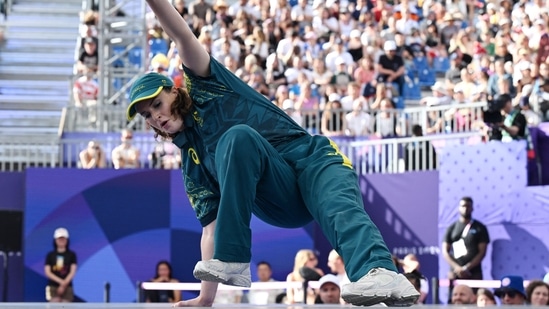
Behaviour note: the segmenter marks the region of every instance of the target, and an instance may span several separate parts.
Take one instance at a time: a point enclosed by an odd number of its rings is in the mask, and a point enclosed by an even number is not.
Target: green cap
[[[174,85],[173,81],[166,76],[155,72],[151,72],[142,76],[135,81],[132,86],[130,92],[130,103],[127,108],[127,116],[128,120],[133,119],[137,112],[135,106],[138,103],[144,100],[152,98],[156,96],[161,92],[164,87],[173,87]]]

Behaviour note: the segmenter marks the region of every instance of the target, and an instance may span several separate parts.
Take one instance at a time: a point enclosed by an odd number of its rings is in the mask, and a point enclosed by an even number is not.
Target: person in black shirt
[[[385,83],[394,83],[398,84],[399,95],[403,94],[404,80],[404,75],[405,71],[404,62],[402,57],[397,55],[397,47],[395,41],[386,41],[384,45],[385,55],[381,55],[377,66],[377,70],[379,73],[378,78],[378,82]]]
[[[48,279],[48,284],[46,288],[46,299],[50,302],[72,302],[74,299],[74,294],[72,280],[76,273],[77,265],[77,258],[75,253],[69,249],[69,234],[66,228],[57,228],[54,233],[54,240],[53,242],[54,250],[47,254],[45,262],[45,274]]]
[[[148,290],[146,294],[146,302],[157,303],[178,303],[181,299],[181,292],[173,290]],[[180,281],[172,277],[172,269],[171,265],[168,261],[162,260],[157,263],[156,268],[156,272],[155,276],[150,282],[166,282],[176,283]]]
[[[449,279],[473,279],[482,280],[483,278],[481,263],[486,253],[487,246],[490,241],[489,235],[486,226],[477,220],[472,219],[473,205],[473,200],[469,197],[464,197],[460,200],[459,207],[460,218],[447,228],[442,245],[444,258],[450,266]]]

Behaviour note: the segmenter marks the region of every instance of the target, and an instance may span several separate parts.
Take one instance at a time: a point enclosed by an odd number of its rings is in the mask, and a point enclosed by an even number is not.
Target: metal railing
[[[402,138],[380,139],[374,137],[368,140],[355,141],[347,137],[331,137],[340,146],[341,152],[350,158],[358,173],[362,174],[381,173],[399,173],[407,171],[434,170],[438,168],[437,159],[447,146],[466,144],[472,144],[481,142],[481,133],[477,132],[460,133]],[[28,167],[35,167],[52,168],[56,167],[73,168],[80,168],[79,155],[81,151],[87,148],[89,138],[72,138],[44,142],[39,139],[26,139],[6,141],[0,140],[0,171],[21,171]],[[134,135],[132,145],[140,150],[140,160],[142,168],[153,168],[151,155],[159,144],[153,137],[152,133],[148,137],[138,137]],[[92,138],[100,144],[107,162],[107,167],[112,167],[111,153],[114,148],[120,144],[120,140],[114,136],[103,137],[99,135]],[[175,147],[176,155],[179,150]]]
[[[370,124],[367,130],[370,134],[381,132],[381,126],[388,118],[393,120],[398,132],[392,136],[411,136],[413,125],[421,125],[425,134],[434,134],[464,132],[469,132],[477,130],[476,124],[482,120],[483,111],[487,104],[483,103],[454,104],[428,107],[424,106],[389,110],[364,112],[370,116]],[[60,129],[64,132],[92,131],[97,132],[117,132],[121,129],[127,127],[137,131],[145,131],[149,130],[141,117],[136,117],[130,124],[126,119],[126,104],[118,105],[102,104],[99,103],[93,107],[67,107],[64,112],[64,122],[60,124]],[[317,109],[297,111],[292,113],[293,118],[303,127],[313,134],[328,134],[322,130],[323,121],[333,122],[324,125],[335,131],[345,130],[343,117],[352,111],[344,110],[336,110],[332,112],[334,116],[329,121],[322,118],[331,118],[324,115],[325,111]],[[85,115],[92,115],[91,118]],[[385,134],[380,134],[385,138]]]

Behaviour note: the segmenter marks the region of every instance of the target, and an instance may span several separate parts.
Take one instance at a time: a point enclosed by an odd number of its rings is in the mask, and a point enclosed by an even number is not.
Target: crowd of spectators
[[[213,58],[225,65],[245,82],[266,96],[311,132],[329,135],[363,135],[376,134],[381,137],[399,136],[410,132],[399,132],[394,115],[384,110],[405,107],[408,88],[431,86],[432,96],[422,98],[419,103],[427,106],[459,104],[474,102],[492,102],[501,94],[510,94],[514,108],[521,110],[530,126],[549,120],[549,36],[548,32],[549,10],[544,0],[458,1],[409,0],[393,1],[371,0],[238,0],[232,4],[219,0],[211,3],[207,0],[197,0],[187,3],[183,0],[175,0],[174,5]],[[177,51],[163,32],[153,13],[149,12],[146,17],[148,39],[164,39],[166,52],[147,64],[153,70],[169,75],[181,86],[181,72]],[[81,47],[75,69],[78,74],[97,70],[97,11],[83,14]],[[470,124],[483,119],[473,119],[469,110],[456,108],[430,119],[424,130],[427,134],[441,131],[441,123],[458,122]],[[441,63],[447,65],[446,76],[420,83],[422,74],[435,71]]]

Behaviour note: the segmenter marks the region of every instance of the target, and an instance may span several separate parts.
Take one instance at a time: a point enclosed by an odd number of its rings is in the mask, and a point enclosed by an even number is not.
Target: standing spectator
[[[460,200],[459,207],[459,219],[448,227],[444,236],[444,240],[442,245],[443,255],[446,261],[450,266],[450,271],[448,275],[449,279],[474,279],[481,280],[483,279],[481,263],[485,256],[487,246],[490,241],[488,232],[486,226],[479,221],[472,219],[473,205],[473,200],[469,197],[464,197]]]
[[[46,288],[46,300],[50,302],[73,302],[74,298],[73,282],[72,281],[76,273],[77,267],[77,257],[75,253],[69,249],[69,233],[67,229],[60,227],[55,230],[53,244],[54,250],[48,253],[45,260],[45,274],[48,279],[48,284]]]
[[[178,303],[181,299],[181,292],[176,290],[147,290],[145,302],[149,303]],[[156,266],[156,272],[155,277],[150,281],[157,283],[177,283],[180,281],[172,277],[172,269],[171,264],[167,261],[162,260],[158,262]]]
[[[527,302],[533,306],[549,306],[549,285],[541,280],[533,280],[527,285],[526,290]]]
[[[404,82],[404,76],[405,70],[404,61],[401,56],[396,55],[397,47],[395,41],[385,41],[384,48],[385,54],[380,57],[379,62],[377,66],[377,71],[379,72],[378,79],[378,83],[396,83],[398,86],[398,92],[400,96],[403,92]]]
[[[521,111],[513,106],[511,97],[507,94],[503,94],[497,98],[497,103],[502,105],[502,111],[505,116],[503,123],[499,124],[498,125],[502,135],[502,142],[508,142],[512,140],[517,140],[526,139],[529,133],[527,126],[527,121],[525,116],[521,112]]]
[[[79,154],[80,165],[83,169],[106,168],[106,155],[98,142],[91,140],[88,144],[86,149],[82,150]]]
[[[96,125],[97,117],[96,109],[99,90],[99,85],[94,79],[94,72],[87,67],[83,67],[82,70],[83,75],[76,80],[73,85],[73,96],[75,107],[81,111],[77,114],[82,118],[87,118],[87,120],[92,127]]]
[[[504,276],[501,280],[501,287],[496,290],[494,294],[501,300],[501,305],[522,305],[522,306],[526,304],[526,294],[525,294],[523,278],[520,276]]]
[[[264,290],[258,289],[253,289],[249,291],[248,296],[249,303],[253,305],[259,305],[276,304],[276,296],[284,292],[283,290],[268,289]],[[271,266],[268,262],[264,261],[257,262],[257,270],[258,282],[277,282],[272,277],[272,270]]]
[[[95,74],[98,68],[98,52],[96,43],[93,38],[87,37],[84,42],[84,50],[80,54],[76,66],[76,74],[83,74],[86,68]]]
[[[140,168],[140,150],[132,145],[133,133],[130,129],[123,129],[121,135],[121,139],[122,143],[118,146],[113,149],[111,154],[113,164],[115,169]]]

